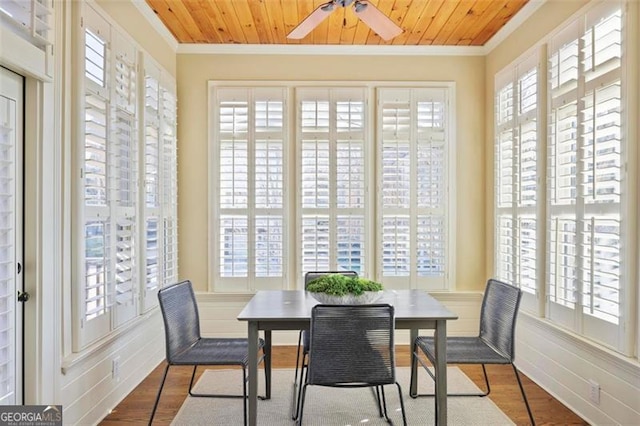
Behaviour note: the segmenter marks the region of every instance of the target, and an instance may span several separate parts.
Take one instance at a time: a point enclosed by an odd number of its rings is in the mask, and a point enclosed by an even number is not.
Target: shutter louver
[[[332,270],[330,260],[330,219],[328,215],[304,215],[302,221],[302,267],[304,271],[313,271]]]
[[[93,94],[90,93],[85,96],[85,163],[84,167],[85,185],[85,206],[101,206],[106,207],[108,203],[108,193],[109,189],[108,184],[108,151],[107,132],[107,115],[108,105],[106,101]]]
[[[412,252],[411,247],[411,221],[409,216],[385,215],[383,219],[382,262],[382,272],[384,276],[410,276]]]
[[[145,285],[147,294],[155,293],[159,288],[159,250],[158,245],[159,239],[158,222],[158,218],[148,218],[146,221],[146,241],[145,252],[146,266],[145,264],[146,285]]]
[[[220,234],[220,273],[221,277],[248,277],[248,221],[246,216],[236,216],[224,215],[220,217],[220,226],[219,230]]]
[[[84,318],[87,321],[94,319],[106,313],[108,305],[108,280],[110,272],[109,268],[110,260],[109,252],[110,240],[110,231],[108,221],[103,221],[95,220],[86,222],[85,227],[85,248],[84,255],[85,261]]]
[[[135,226],[135,222],[130,219],[122,218],[116,225],[116,264],[115,268],[116,288],[116,301],[117,305],[132,304],[134,295],[133,289],[135,277],[135,265],[134,258],[135,248],[134,244]]]

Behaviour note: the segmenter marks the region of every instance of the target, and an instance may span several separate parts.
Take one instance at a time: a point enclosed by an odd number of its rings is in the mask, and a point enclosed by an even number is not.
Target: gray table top
[[[257,292],[236,318],[241,321],[285,321],[309,319],[311,314],[311,308],[318,303],[309,292],[301,290],[266,290]],[[387,303],[394,306],[396,320],[416,320],[420,319],[441,320],[454,320],[459,317],[426,292],[422,290],[385,290],[383,296],[374,303]]]

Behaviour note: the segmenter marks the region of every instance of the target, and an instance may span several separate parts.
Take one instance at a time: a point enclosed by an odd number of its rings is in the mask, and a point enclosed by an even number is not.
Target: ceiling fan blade
[[[308,34],[333,12],[334,8],[332,7],[333,3],[329,2],[318,7],[294,28],[286,37],[290,39],[302,39]]]
[[[365,0],[362,0],[355,3],[354,10],[358,17],[383,39],[386,41],[390,40],[403,32],[403,30],[371,3]]]

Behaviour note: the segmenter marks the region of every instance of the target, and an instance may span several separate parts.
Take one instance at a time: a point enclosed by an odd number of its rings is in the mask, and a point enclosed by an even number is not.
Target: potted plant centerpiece
[[[340,274],[327,274],[316,279],[307,284],[306,288],[316,300],[324,304],[368,304],[373,303],[383,295],[383,287],[381,283],[360,277],[351,277]]]

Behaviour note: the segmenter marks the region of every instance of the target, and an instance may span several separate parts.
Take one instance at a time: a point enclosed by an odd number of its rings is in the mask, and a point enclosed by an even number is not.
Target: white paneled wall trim
[[[640,363],[637,359],[629,358],[600,346],[595,345],[584,338],[553,325],[550,321],[538,318],[526,313],[520,313],[517,327],[516,364],[520,370],[590,424],[602,425],[606,424],[635,425],[640,417]],[[596,404],[590,400],[590,379],[600,384],[600,403]]]
[[[152,371],[165,358],[164,343],[164,334],[161,316],[157,308],[153,314],[117,339],[113,339],[101,347],[99,351],[91,351],[89,356],[84,357],[65,370],[66,374],[61,377],[60,402],[63,406],[65,424],[84,425],[96,424],[102,419]],[[119,373],[114,375],[112,370],[114,358],[119,360]]]
[[[247,302],[251,299],[252,295],[242,294],[197,293],[196,297],[199,308],[202,336],[213,337],[237,337],[246,336],[247,332],[246,324],[237,320],[237,317]],[[476,335],[478,331],[482,292],[431,292],[429,293],[459,316],[458,320],[450,321],[447,326],[447,333],[454,336],[469,335]],[[298,331],[277,331],[272,336],[274,345],[297,345],[298,339]],[[409,344],[409,331],[399,331],[396,336],[397,344],[405,345]]]

